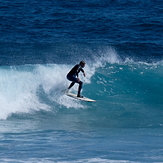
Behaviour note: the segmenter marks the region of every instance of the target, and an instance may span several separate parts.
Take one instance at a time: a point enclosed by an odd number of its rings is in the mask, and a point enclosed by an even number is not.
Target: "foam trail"
[[[1,100],[0,107],[0,111],[4,114],[0,114],[0,119],[6,119],[11,113],[22,112],[28,113],[31,109],[37,110],[39,109],[46,108],[45,105],[40,103],[36,94],[38,85],[40,84],[40,77],[36,72],[32,70],[33,71],[20,70],[20,67],[12,67],[8,68],[9,67],[0,70],[0,90],[1,88],[0,97],[0,102]]]

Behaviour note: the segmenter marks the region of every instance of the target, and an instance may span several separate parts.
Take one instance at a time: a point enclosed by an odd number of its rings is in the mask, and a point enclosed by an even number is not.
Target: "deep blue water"
[[[39,163],[50,163],[54,162],[61,163],[83,163],[145,162],[162,162],[163,158],[163,98],[162,94],[163,90],[163,31],[163,8],[162,1],[158,0],[149,0],[145,1],[137,0],[110,0],[106,1],[92,0],[72,0],[52,1],[28,0],[0,1],[0,95],[0,162],[7,163]],[[85,79],[81,73],[80,77],[84,84],[82,92],[83,95],[96,100],[96,103],[89,103],[78,101],[64,95],[61,91],[67,88],[70,83],[66,80],[66,75],[73,66],[83,60],[87,63],[85,69],[86,75]],[[70,90],[75,93],[78,89],[77,84]]]

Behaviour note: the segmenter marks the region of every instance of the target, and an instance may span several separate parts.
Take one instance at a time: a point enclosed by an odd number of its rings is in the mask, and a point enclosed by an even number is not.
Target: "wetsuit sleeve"
[[[84,71],[81,67],[81,70],[84,74]]]
[[[79,73],[81,70],[84,74],[84,70],[81,68],[80,68],[77,73],[77,78]]]

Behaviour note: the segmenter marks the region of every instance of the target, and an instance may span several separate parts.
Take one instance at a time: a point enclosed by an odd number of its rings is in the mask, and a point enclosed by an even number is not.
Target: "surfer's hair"
[[[85,66],[85,62],[83,61],[82,60],[79,64],[83,67]]]

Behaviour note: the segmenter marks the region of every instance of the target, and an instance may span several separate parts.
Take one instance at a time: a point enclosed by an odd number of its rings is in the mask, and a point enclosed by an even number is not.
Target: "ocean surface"
[[[144,163],[163,162],[163,13],[163,4],[161,0],[49,0],[0,0],[0,162],[3,163]],[[73,99],[65,95],[62,91],[66,89],[70,83],[66,78],[66,75],[73,66],[83,60],[86,62],[85,72],[86,76],[79,75],[84,84],[82,91],[82,95],[97,101],[94,103],[89,103]],[[77,94],[78,83],[70,91]]]

